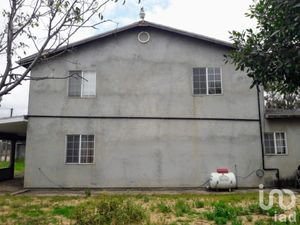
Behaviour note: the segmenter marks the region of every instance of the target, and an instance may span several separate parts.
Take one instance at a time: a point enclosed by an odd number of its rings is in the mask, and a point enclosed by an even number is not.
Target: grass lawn
[[[273,217],[275,213],[291,213],[289,212],[284,212],[276,205],[271,209],[267,211],[263,211],[258,205],[258,193],[210,194],[197,195],[195,194],[160,195],[134,194],[130,195],[124,194],[108,194],[94,195],[90,196],[88,189],[83,196],[0,196],[0,224],[40,225],[47,224],[105,225],[129,225],[133,224],[140,225],[183,225],[220,224],[239,225],[243,224],[266,225],[275,225],[292,224],[290,223],[284,223],[274,222]],[[300,224],[300,213],[296,210],[297,218],[299,222],[293,224]]]
[[[24,159],[20,160],[16,160],[15,163],[15,174],[18,175],[22,174],[24,173],[25,163],[24,164]],[[9,162],[0,162],[0,169],[4,168],[8,168],[9,166]]]

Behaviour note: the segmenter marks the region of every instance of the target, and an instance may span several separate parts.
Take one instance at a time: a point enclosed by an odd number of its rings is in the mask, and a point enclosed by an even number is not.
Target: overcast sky
[[[251,0],[142,0],[141,4],[137,4],[138,0],[127,0],[125,5],[122,4],[123,0],[117,3],[111,2],[105,8],[103,12],[106,19],[112,19],[114,23],[110,22],[100,26],[98,30],[87,29],[81,30],[75,38],[77,40],[103,32],[112,29],[126,25],[139,20],[139,12],[142,5],[145,9],[146,15],[146,20],[180,29],[205,35],[222,40],[229,41],[229,35],[228,31],[235,30],[240,31],[250,27],[255,28],[255,22],[251,20],[244,15],[248,10],[249,6],[254,2]],[[23,82],[21,86],[13,90],[11,94],[4,97],[1,103],[0,112],[0,116],[9,116],[10,108],[14,108],[14,115],[23,115],[27,113],[29,86],[29,82]],[[0,65],[4,63],[0,59]],[[9,0],[1,0],[7,2]]]

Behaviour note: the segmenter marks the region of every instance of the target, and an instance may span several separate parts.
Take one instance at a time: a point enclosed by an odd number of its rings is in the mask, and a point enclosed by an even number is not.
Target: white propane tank
[[[236,188],[236,178],[234,173],[230,172],[229,173],[227,169],[218,169],[217,172],[215,172],[211,173],[209,183],[210,188],[213,189],[229,189],[231,192],[231,189]]]

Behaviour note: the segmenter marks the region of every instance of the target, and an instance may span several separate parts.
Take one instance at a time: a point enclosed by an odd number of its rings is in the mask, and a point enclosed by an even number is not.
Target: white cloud
[[[196,0],[170,0],[170,3],[168,7],[164,9],[160,7],[156,7],[151,12],[147,12],[146,19],[153,22],[165,24],[176,28],[194,32],[223,40],[229,40],[229,35],[228,31],[235,30],[240,30],[251,27],[255,28],[255,22],[252,21],[244,15],[248,10],[250,4],[252,4],[252,0]]]
[[[3,98],[1,103],[0,112],[0,117],[6,117],[10,116],[10,108],[13,108],[13,115],[23,115],[27,114],[28,97],[29,89],[29,81],[25,81],[27,82],[22,82],[22,85],[19,86],[13,90],[12,94],[6,95]]]

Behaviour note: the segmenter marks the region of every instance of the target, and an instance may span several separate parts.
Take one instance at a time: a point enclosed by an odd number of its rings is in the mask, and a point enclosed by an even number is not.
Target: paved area
[[[130,189],[122,188],[105,188],[101,189],[97,188],[95,189],[89,189],[93,195],[104,193],[121,194],[230,194],[239,193],[254,192],[258,192],[258,189],[237,189],[232,192],[224,191],[216,191],[208,190],[204,188],[128,188]],[[61,195],[78,196],[85,195],[85,191],[88,190],[83,188],[79,189],[66,189],[62,188],[48,189],[27,189],[24,192],[23,183],[23,177],[17,177],[12,180],[4,181],[0,182],[0,195],[9,194],[29,195],[46,196]],[[293,189],[294,192],[298,194],[300,191],[299,189]]]
[[[23,189],[23,177],[16,177],[16,178],[12,180],[2,181],[0,183],[0,195],[5,194],[10,194],[19,191]]]

